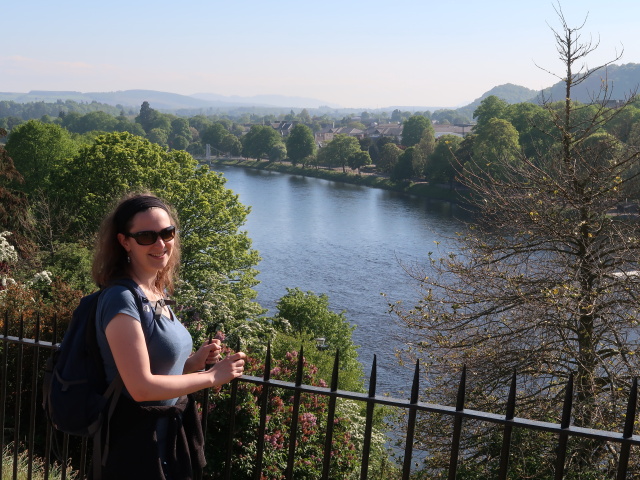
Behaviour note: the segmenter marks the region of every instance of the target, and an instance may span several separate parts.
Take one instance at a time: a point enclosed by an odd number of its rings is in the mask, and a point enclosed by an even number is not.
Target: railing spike
[[[463,367],[459,386],[457,396],[456,407],[456,411],[460,411],[464,410],[465,397],[466,389],[466,382],[467,372],[466,365],[463,365]]]
[[[368,392],[369,397],[375,397],[376,392],[377,378],[377,356],[378,355],[374,354],[369,382],[369,394]]]
[[[570,372],[569,378],[566,389],[565,394],[563,405],[563,410],[561,424],[561,428],[569,428],[571,419],[571,414],[573,403],[574,377],[573,372]]]
[[[636,376],[633,380],[628,402],[623,435],[623,438],[631,438],[633,435],[633,428],[635,421],[638,398],[638,380]],[[616,480],[625,480],[627,476],[628,465],[630,457],[630,444],[625,443],[621,446],[619,458],[618,470]]]
[[[420,373],[419,364],[419,358],[416,362],[414,373],[414,377],[413,379],[411,396],[410,401],[412,403],[417,403],[418,399],[419,389],[419,371]]]
[[[505,418],[508,420],[512,420],[515,415],[516,394],[517,380],[516,372],[515,369],[512,377],[507,403],[506,413]]]
[[[295,382],[296,386],[300,386],[302,383],[303,376],[304,352],[304,346],[301,346],[298,358],[297,367],[296,378]]]
[[[265,360],[264,374],[263,377],[265,381],[266,381],[270,380],[271,364],[271,353],[270,340],[267,344],[267,350]]]
[[[338,387],[339,367],[339,349],[336,349],[336,353],[334,358],[334,362],[332,374],[331,387],[330,385],[331,391],[336,391]]]
[[[633,436],[633,429],[635,421],[638,397],[638,379],[636,376],[633,380],[632,386],[630,391],[625,420],[625,425],[624,429],[623,438],[629,438]]]

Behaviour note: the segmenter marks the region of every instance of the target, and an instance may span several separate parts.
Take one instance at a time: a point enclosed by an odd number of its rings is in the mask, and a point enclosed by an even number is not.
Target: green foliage
[[[362,167],[373,164],[371,158],[368,152],[364,151],[360,151],[354,153],[348,160],[349,167],[353,170],[360,170]]]
[[[29,120],[14,129],[8,139],[6,149],[13,159],[15,167],[22,175],[24,179],[24,184],[16,187],[31,195],[38,190],[50,191],[51,186],[51,175],[53,171],[70,158],[77,152],[77,146],[66,129],[54,124],[46,124],[36,120]]]
[[[293,164],[303,163],[304,159],[314,154],[316,149],[313,133],[310,128],[302,124],[297,124],[292,130],[286,140],[286,144],[288,157]]]
[[[275,143],[269,152],[268,157],[269,161],[273,162],[280,161],[284,160],[287,156],[287,152],[286,147],[284,143]]]
[[[474,128],[474,133],[480,133],[487,125],[490,120],[496,118],[503,119],[506,113],[508,105],[507,102],[494,95],[492,95],[485,98],[476,109],[473,114],[473,115],[477,122],[476,126]]]
[[[357,391],[362,389],[362,366],[357,360],[357,346],[353,344],[352,334],[355,327],[350,324],[344,313],[333,312],[329,307],[329,297],[325,294],[317,295],[310,291],[304,292],[297,288],[288,288],[287,293],[277,303],[278,314],[274,317],[276,322],[287,321],[291,326],[292,334],[280,333],[274,342],[274,351],[283,354],[292,349],[296,349],[302,344],[309,342],[315,349],[316,339],[323,338],[326,346],[320,351],[307,349],[308,352],[313,352],[313,362],[322,364],[324,378],[329,379],[336,350],[340,352],[340,365],[345,389],[347,385]]]
[[[429,156],[425,172],[430,181],[435,182],[441,182],[452,183],[457,171],[457,166],[456,151],[464,139],[456,135],[444,135],[438,138],[433,154]]]
[[[497,118],[491,118],[483,129],[480,129],[474,141],[474,163],[467,162],[469,175],[484,175],[489,174],[499,178],[509,166],[520,162],[520,153],[519,136],[517,131],[509,121]]]
[[[170,179],[178,177],[182,165],[168,160],[167,153],[160,147],[142,138],[123,132],[99,136],[93,144],[82,148],[78,155],[56,169],[53,185],[60,199],[74,214],[74,231],[78,236],[90,240],[90,235],[97,230],[101,220],[106,213],[111,203],[125,192],[132,190],[158,190],[164,187]],[[193,160],[189,169],[194,170],[196,164]]]
[[[51,258],[47,259],[43,259],[43,264],[46,269],[52,273],[53,277],[63,282],[72,289],[84,292],[90,292],[96,288],[91,276],[91,267],[93,258],[91,250],[86,247],[76,244],[62,244],[56,246],[55,252]]]
[[[345,172],[345,168],[350,158],[359,151],[361,151],[359,142],[356,138],[343,134],[338,134],[324,147],[319,151],[318,155],[320,163],[325,165],[342,167],[343,172]]]
[[[81,115],[96,111],[101,111],[113,115],[118,115],[119,111],[117,107],[103,103],[95,102],[79,102],[72,100],[62,100],[30,102],[22,103],[9,100],[4,100],[0,102],[0,118],[14,117],[24,121],[32,119],[39,119],[45,115],[52,117],[64,116],[71,112]]]
[[[22,255],[26,257],[30,256],[33,244],[29,237],[33,229],[30,221],[28,209],[28,203],[25,195],[10,188],[9,185],[23,182],[23,178],[14,165],[13,160],[5,149],[0,143],[0,231],[5,230],[12,232],[17,237],[19,249]],[[0,127],[0,138],[6,136],[7,131]]]
[[[402,144],[407,147],[415,146],[420,142],[424,134],[429,131],[433,132],[433,127],[430,120],[423,116],[414,115],[404,121],[402,133]]]
[[[253,300],[257,293],[251,288],[257,284],[255,266],[259,261],[258,252],[251,249],[251,242],[246,232],[240,230],[250,210],[240,203],[236,194],[224,187],[224,177],[203,167],[193,170],[185,169],[186,178],[171,182],[165,180],[165,186],[157,191],[175,207],[179,214],[182,243],[182,259],[181,276],[188,284],[188,291],[196,294],[193,302],[182,302],[182,317],[186,323],[198,322],[206,309],[214,305],[215,315],[207,325],[212,328],[216,323],[225,324],[231,319],[242,320],[255,317],[264,311]],[[191,157],[183,152],[172,152],[172,159],[183,158],[175,162],[194,166]]]
[[[415,147],[409,147],[399,155],[398,160],[391,173],[391,179],[395,181],[407,180],[422,173],[423,163],[423,158],[419,150]]]
[[[267,125],[253,125],[247,134],[242,138],[243,150],[243,154],[245,157],[259,159],[269,156],[277,145],[282,144],[282,139],[276,130]]]
[[[395,143],[388,143],[381,146],[380,156],[378,160],[377,167],[381,172],[387,173],[393,171],[394,168],[398,161],[399,156],[401,155],[402,151]]]

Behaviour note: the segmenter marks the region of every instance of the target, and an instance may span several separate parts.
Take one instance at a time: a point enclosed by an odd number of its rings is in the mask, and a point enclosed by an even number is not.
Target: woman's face
[[[148,276],[154,276],[161,270],[167,266],[172,253],[174,243],[173,239],[165,241],[158,235],[156,241],[149,245],[140,245],[135,238],[127,236],[123,234],[118,234],[118,239],[127,252],[130,258],[130,266],[134,274],[139,277]],[[131,227],[128,233],[135,234],[139,232],[148,231],[158,232],[173,225],[168,213],[161,208],[151,208],[138,213],[133,218]]]

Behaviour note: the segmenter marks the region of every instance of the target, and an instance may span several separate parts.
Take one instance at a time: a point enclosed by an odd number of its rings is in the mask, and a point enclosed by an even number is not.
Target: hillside
[[[497,86],[488,91],[468,105],[467,105],[456,110],[469,118],[473,118],[473,113],[483,100],[488,97],[493,95],[505,101],[510,104],[526,102],[531,101],[539,92],[528,88],[508,83],[503,85]]]
[[[628,97],[632,93],[636,92],[640,83],[640,64],[630,63],[621,65],[612,65],[595,73],[589,77],[582,83],[572,89],[572,99],[584,103],[591,103],[593,97],[598,95],[602,86],[606,84],[610,90],[611,100],[622,100]],[[548,100],[553,101],[558,101],[564,99],[564,83],[559,82],[532,98],[532,102],[540,102],[543,97]]]

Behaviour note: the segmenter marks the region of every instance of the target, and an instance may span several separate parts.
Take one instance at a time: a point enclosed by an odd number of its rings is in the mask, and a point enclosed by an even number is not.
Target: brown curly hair
[[[173,224],[178,229],[177,216],[173,209],[165,202],[153,194],[147,193],[130,193],[122,197],[108,216],[104,218],[96,239],[95,253],[92,269],[92,276],[97,285],[102,288],[108,286],[118,279],[130,276],[130,269],[127,257],[127,253],[118,240],[117,235],[121,233],[127,233],[131,227],[135,214],[153,208],[161,208],[167,212]],[[178,232],[176,232],[171,256],[168,263],[164,269],[158,272],[155,282],[155,287],[172,295],[174,290],[180,258],[180,242]]]

